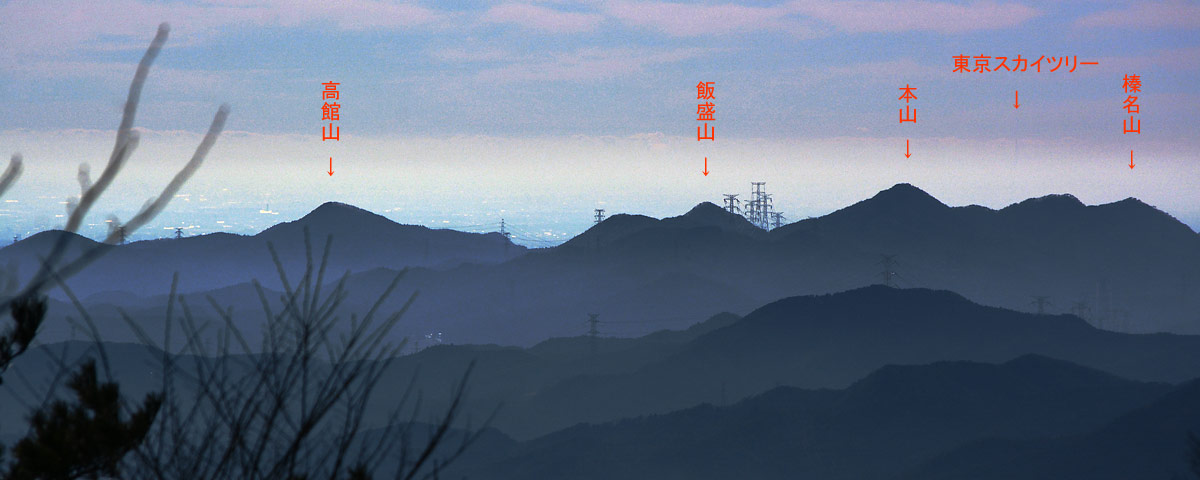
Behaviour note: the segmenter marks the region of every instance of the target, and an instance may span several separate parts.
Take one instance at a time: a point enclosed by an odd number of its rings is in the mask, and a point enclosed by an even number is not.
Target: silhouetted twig
[[[163,356],[163,402],[159,421],[123,471],[127,478],[262,479],[289,478],[368,478],[379,471],[388,451],[411,447],[410,431],[415,421],[399,422],[404,412],[411,411],[414,419],[420,404],[411,402],[414,382],[410,384],[387,415],[387,424],[365,441],[366,417],[376,388],[404,345],[386,342],[391,331],[418,296],[414,292],[398,311],[385,315],[381,312],[405,273],[400,271],[382,291],[366,314],[343,317],[337,313],[346,296],[346,275],[322,289],[332,238],[328,238],[320,260],[314,262],[311,242],[305,230],[306,266],[299,280],[292,282],[273,247],[269,247],[284,292],[274,302],[256,281],[255,285],[266,319],[259,348],[254,349],[231,312],[212,298],[206,298],[221,327],[215,330],[206,329],[184,297],[177,298],[182,316],[163,332],[172,332],[176,325],[184,340],[172,354]],[[453,394],[453,399],[430,437],[419,442],[420,455],[411,461],[402,461],[393,474],[402,479],[433,478],[438,470],[458,458],[480,434],[469,429],[464,442],[442,458],[436,458],[461,412],[471,369],[467,369]],[[152,343],[133,319],[121,312],[143,342]],[[164,333],[163,351],[170,349],[170,333]],[[178,365],[179,358],[191,358],[189,365]],[[215,339],[216,349],[206,346]]]
[[[19,154],[14,154],[11,158],[9,163],[3,174],[0,174],[0,196],[1,198],[16,181],[22,172],[23,167],[22,160],[22,156]]]
[[[65,280],[108,252],[111,246],[147,223],[163,210],[179,189],[201,165],[223,128],[229,113],[229,105],[221,105],[206,134],[190,160],[173,178],[159,195],[145,205],[125,224],[114,222],[113,228],[102,244],[91,248],[67,264],[60,266],[71,238],[68,234],[59,236],[36,274],[16,298],[37,298],[58,279]],[[139,137],[132,128],[141,94],[151,66],[167,39],[170,27],[164,22],[140,61],[130,87],[112,153],[99,177],[92,183],[85,163],[80,170],[81,196],[77,202],[69,202],[67,222],[63,230],[75,234],[83,223],[88,213],[114,180],[138,144]],[[21,169],[21,157],[15,154],[9,168],[0,179],[0,195],[14,182]],[[12,308],[9,302],[0,303],[0,315]]]

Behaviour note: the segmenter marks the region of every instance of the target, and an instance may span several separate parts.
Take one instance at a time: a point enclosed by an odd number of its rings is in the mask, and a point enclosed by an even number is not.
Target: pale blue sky
[[[1021,195],[1070,192],[1099,203],[1136,195],[1200,226],[1200,210],[1188,195],[1197,176],[1195,125],[1200,122],[1200,5],[1195,2],[1046,2],[824,1],[667,3],[663,2],[454,2],[218,0],[201,2],[0,1],[0,97],[8,112],[0,118],[0,153],[23,151],[31,168],[4,211],[22,231],[52,226],[56,199],[70,195],[75,164],[103,159],[105,131],[114,129],[132,70],[159,22],[170,21],[173,32],[149,79],[137,126],[161,134],[162,145],[142,145],[145,152],[175,152],[179,158],[134,155],[128,198],[110,206],[122,218],[142,203],[139,174],[186,160],[185,136],[203,131],[221,101],[234,106],[227,128],[259,139],[236,150],[218,150],[190,193],[211,181],[236,175],[250,179],[251,191],[231,193],[253,204],[273,195],[291,218],[327,199],[386,205],[387,192],[362,192],[395,162],[392,152],[407,151],[404,165],[450,175],[407,184],[438,208],[412,206],[392,218],[411,223],[435,223],[443,209],[493,217],[495,204],[531,213],[524,221],[566,235],[587,226],[571,214],[621,196],[619,210],[665,215],[756,179],[797,188],[776,198],[789,199],[796,217],[819,214],[896,181],[911,181],[951,201],[1002,206]],[[953,74],[953,55],[1027,57],[1071,55],[1100,65],[1079,65],[1076,71]],[[695,128],[695,82],[716,81],[717,141],[707,146],[686,143]],[[342,143],[320,143],[320,82],[342,82]],[[1121,135],[1121,77],[1132,72],[1143,77],[1141,136]],[[917,86],[918,124],[898,124],[899,86]],[[297,188],[293,173],[318,174],[331,154],[344,166],[335,178]],[[893,152],[911,138],[916,154],[907,164],[880,163]],[[654,162],[654,182],[630,184],[630,167]],[[1131,148],[1145,154],[1137,171],[1117,169]],[[703,156],[714,158],[713,175],[693,184]],[[570,176],[605,161],[612,167],[590,172],[586,189]],[[669,150],[639,150],[646,139],[668,145]],[[804,197],[818,184],[831,192],[818,199]],[[477,137],[492,138],[509,150],[499,153]],[[519,173],[496,184],[497,168]],[[541,194],[568,202],[550,209]],[[814,179],[809,172],[829,168],[828,178]],[[1014,90],[1021,90],[1021,109],[1012,108]],[[494,189],[456,189],[454,182]],[[476,168],[452,169],[443,163],[472,164]],[[173,224],[201,222],[171,217]],[[857,161],[872,168],[846,168]],[[477,197],[495,201],[481,208]]]

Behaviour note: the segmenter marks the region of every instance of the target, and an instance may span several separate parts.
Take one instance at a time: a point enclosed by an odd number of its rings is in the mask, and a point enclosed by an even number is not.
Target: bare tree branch
[[[8,166],[0,177],[0,198],[8,191],[20,176],[23,169],[22,156],[18,153],[12,156]]]
[[[189,161],[172,179],[159,195],[146,204],[131,220],[123,225],[116,224],[103,243],[88,250],[65,266],[58,267],[71,239],[69,235],[59,236],[37,273],[17,297],[37,297],[47,288],[72,276],[107,253],[112,245],[146,224],[165,208],[178,191],[202,164],[223,129],[230,110],[228,105],[222,105],[218,110],[207,132]],[[138,144],[138,135],[132,128],[141,94],[152,64],[167,40],[170,29],[168,23],[163,23],[140,61],[130,87],[112,153],[104,169],[94,183],[90,178],[86,164],[81,167],[79,177],[82,192],[78,202],[70,205],[68,219],[63,231],[76,233],[92,207],[111,184]],[[20,174],[21,160],[19,155],[14,155],[9,167],[0,179],[0,195]],[[0,307],[0,314],[7,312],[12,306],[4,302]]]

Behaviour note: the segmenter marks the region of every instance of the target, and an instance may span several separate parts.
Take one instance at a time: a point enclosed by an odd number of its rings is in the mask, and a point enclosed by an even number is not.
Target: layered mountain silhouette
[[[1199,316],[1187,312],[1200,306],[1191,300],[1200,289],[1200,237],[1186,225],[1167,214],[1132,198],[1105,205],[1086,206],[1071,195],[1054,195],[1031,199],[997,210],[977,206],[948,207],[914,186],[901,183],[871,198],[823,217],[801,221],[770,232],[784,243],[837,242],[841,251],[877,252],[896,255],[899,286],[920,286],[949,289],[984,303],[1031,311],[1032,296],[1050,296],[1053,312],[1075,311],[1106,328],[1139,331],[1196,331]]]
[[[1180,382],[1200,377],[1200,336],[1168,334],[1129,334],[1101,330],[1071,315],[1040,315],[978,305],[952,292],[872,286],[836,294],[793,297],[768,304],[743,317],[730,314],[717,315],[686,330],[665,331],[637,338],[591,338],[584,336],[552,339],[527,348],[486,345],[445,345],[419,336],[409,342],[425,342],[420,353],[396,359],[379,391],[405,388],[413,376],[421,377],[419,385],[433,396],[447,392],[473,359],[479,364],[472,405],[482,417],[502,402],[506,412],[495,425],[507,434],[524,440],[581,422],[602,422],[633,416],[664,413],[705,403],[726,404],[784,385],[810,389],[844,388],[886,365],[915,365],[944,361],[1002,362],[1032,354],[1055,358],[1139,381]],[[115,331],[123,327],[114,324],[101,331]],[[155,339],[153,324],[145,327]]]
[[[978,479],[1003,479],[1018,478],[1035,480],[1064,479],[1112,480],[1134,478],[1192,478],[1193,471],[1189,464],[1195,460],[1190,450],[1196,448],[1189,439],[1200,431],[1200,381],[1192,381],[1180,386],[1151,404],[1127,413],[1094,430],[1084,433],[1028,439],[1001,438],[974,442],[941,455],[912,470],[903,478],[929,480],[969,478]]]
[[[328,203],[297,222],[282,224],[251,237],[220,235],[136,243],[119,247],[70,284],[90,304],[108,304],[153,315],[162,313],[164,298],[144,298],[168,291],[172,272],[179,272],[182,290],[202,299],[209,295],[248,316],[260,309],[248,280],[258,278],[271,289],[277,274],[264,245],[274,241],[290,272],[298,277],[305,260],[302,228],[311,230],[313,256],[319,257],[327,234],[334,234],[330,272],[351,272],[347,311],[364,311],[397,270],[412,266],[387,308],[399,308],[409,292],[422,292],[398,333],[412,337],[440,331],[449,342],[530,345],[549,338],[585,333],[588,314],[599,314],[601,335],[629,336],[665,328],[679,328],[722,311],[743,314],[764,303],[795,295],[830,293],[889,281],[898,286],[953,290],[975,302],[1022,311],[1037,311],[1034,296],[1047,298],[1040,308],[1051,314],[1072,313],[1103,329],[1138,332],[1200,333],[1200,235],[1168,215],[1134,199],[1090,207],[1065,194],[1027,200],[996,211],[980,206],[949,207],[912,185],[900,184],[842,210],[766,232],[708,202],[683,215],[659,220],[637,215],[614,215],[558,247],[525,251],[497,234],[479,235],[404,226],[350,206]],[[0,264],[12,259],[23,261],[22,272],[31,270],[26,241],[0,250]],[[894,259],[885,278],[883,254]]]
[[[279,312],[285,299],[276,274],[281,267],[296,282],[310,260],[319,264],[331,235],[326,280],[346,282],[334,313],[341,320],[371,310],[394,279],[401,277],[380,311],[396,311],[420,292],[388,341],[410,340],[406,355],[389,361],[363,429],[381,428],[390,403],[412,384],[436,411],[473,361],[476,369],[463,415],[480,419],[505,404],[485,442],[490,451],[466,456],[446,477],[493,478],[1035,478],[1173,478],[1186,474],[1188,432],[1200,431],[1200,335],[1200,271],[1200,235],[1168,215],[1134,199],[1090,207],[1068,194],[1031,199],[1000,209],[948,206],[911,185],[901,184],[841,210],[767,232],[709,202],[670,219],[616,214],[556,248],[525,250],[499,234],[482,235],[402,225],[354,207],[333,203],[252,236],[220,234],[119,245],[68,283],[104,341],[137,342],[127,319],[152,338],[161,338],[173,274],[180,278],[174,311],[198,325],[221,325],[227,313],[250,345],[257,345],[264,305]],[[46,343],[84,337],[75,327],[83,313],[57,293],[35,349],[18,358],[6,378],[52,379],[59,365],[83,354],[84,342]],[[146,345],[108,343],[106,365],[130,396],[154,390],[160,378],[148,362],[164,354]],[[0,250],[0,263],[26,279],[52,245],[65,237],[68,259],[97,246],[92,240],[61,232],[44,232]],[[42,398],[19,385],[0,391],[0,436],[19,434],[29,399]],[[177,365],[204,364],[206,357],[175,358]],[[272,244],[282,263],[274,264],[266,245]],[[332,335],[352,327],[339,320]]]
[[[551,339],[528,348],[487,345],[448,345],[421,338],[408,339],[410,346],[421,350],[393,359],[378,387],[377,408],[382,412],[390,411],[392,404],[412,384],[429,405],[442,405],[472,363],[476,364],[468,400],[477,415],[487,417],[500,403],[519,401],[552,385],[579,375],[600,375],[628,373],[669,356],[700,336],[736,322],[740,317],[725,312],[682,330],[665,330],[635,338],[596,338],[576,337]],[[143,395],[159,387],[161,379],[155,367],[164,355],[160,348],[134,343],[103,342],[108,364],[128,395]],[[40,346],[19,357],[10,371],[14,377],[33,379],[54,378],[61,364],[74,364],[81,356],[96,355],[96,345],[83,339]],[[29,384],[9,382],[0,391],[0,437],[25,431],[25,405],[42,393],[25,391]],[[201,359],[190,354],[172,356],[174,363],[188,366]],[[176,328],[174,351],[191,351],[179,343],[180,332]],[[214,344],[203,348],[209,358],[218,354]]]
[[[761,307],[736,322],[696,337],[668,356],[627,373],[579,375],[546,387],[523,401],[510,403],[509,414],[517,421],[502,428],[519,438],[544,433],[579,421],[599,422],[646,414],[663,413],[704,402],[717,404],[757,394],[782,385],[810,388],[843,388],[885,365],[927,363],[952,360],[1003,362],[1028,354],[1044,355],[1141,381],[1178,382],[1200,377],[1200,337],[1168,334],[1126,334],[1100,330],[1071,315],[1039,315],[981,306],[951,292],[874,286],[837,294],[789,298]]]
[[[557,337],[528,348],[491,345],[438,345],[392,360],[378,385],[372,411],[383,412],[412,384],[435,411],[473,361],[476,365],[464,416],[483,419],[501,404],[505,405],[485,444],[494,450],[466,456],[448,476],[476,478],[856,478],[1131,478],[1142,466],[1146,472],[1181,472],[1186,466],[1187,431],[1200,427],[1195,378],[1200,377],[1200,337],[1170,334],[1129,334],[1101,330],[1072,315],[1040,315],[978,305],[953,292],[872,286],[835,294],[791,297],[768,304],[743,317],[721,313],[684,330],[662,331],[636,338]],[[128,395],[140,395],[158,385],[153,362],[162,352],[137,344],[108,345],[108,363]],[[69,362],[87,346],[79,341],[40,347],[20,357],[8,375],[49,379],[59,361]],[[8,426],[20,426],[21,414],[19,388],[0,391],[0,434],[16,434]],[[377,428],[387,418],[370,414],[365,428]],[[206,360],[175,358],[177,366]]]
[[[328,269],[336,274],[383,268],[399,269],[406,267],[449,268],[466,263],[496,263],[519,256],[526,251],[499,234],[476,234],[399,224],[379,215],[345,204],[331,202],[322,205],[299,220],[278,224],[254,236],[219,233],[174,239],[140,241],[112,247],[89,267],[70,279],[69,285],[77,295],[108,303],[129,304],[130,295],[146,297],[168,293],[173,273],[180,273],[180,292],[196,292],[222,288],[256,279],[267,285],[278,285],[278,276],[267,245],[273,244],[287,271],[300,276],[306,261],[305,230],[309,232],[310,252],[317,262],[322,257],[327,238],[332,237]],[[29,279],[60,236],[68,236],[70,247],[64,260],[70,261],[98,243],[77,235],[59,231],[49,231],[32,236],[0,250],[0,265],[15,265],[22,279]]]
[[[622,420],[598,425],[579,425],[523,443],[503,460],[460,464],[455,471],[472,478],[664,478],[668,479],[785,478],[857,479],[866,478],[892,478],[961,445],[999,437],[1012,442],[1076,435],[1098,429],[1129,411],[1138,409],[1165,414],[1168,410],[1153,403],[1171,388],[1165,385],[1130,381],[1046,357],[1024,356],[999,365],[968,362],[941,362],[920,366],[887,366],[842,390],[809,390],[781,387],[726,407],[706,405],[661,415]],[[973,468],[969,474],[943,478],[1091,478],[1076,470],[1057,470],[1062,476],[1026,477],[1022,475],[976,476]],[[1015,464],[1007,470],[1028,471]]]

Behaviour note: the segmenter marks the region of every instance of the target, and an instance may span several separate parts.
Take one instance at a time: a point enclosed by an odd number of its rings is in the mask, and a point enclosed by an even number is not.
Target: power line
[[[439,225],[429,228],[438,229],[467,230],[485,230],[494,231],[498,224],[497,222],[492,222],[492,223],[464,225]]]
[[[556,245],[562,243],[558,241],[541,238],[532,237],[525,235],[518,234],[514,234],[512,238],[523,241],[528,242],[541,244],[548,245]]]

